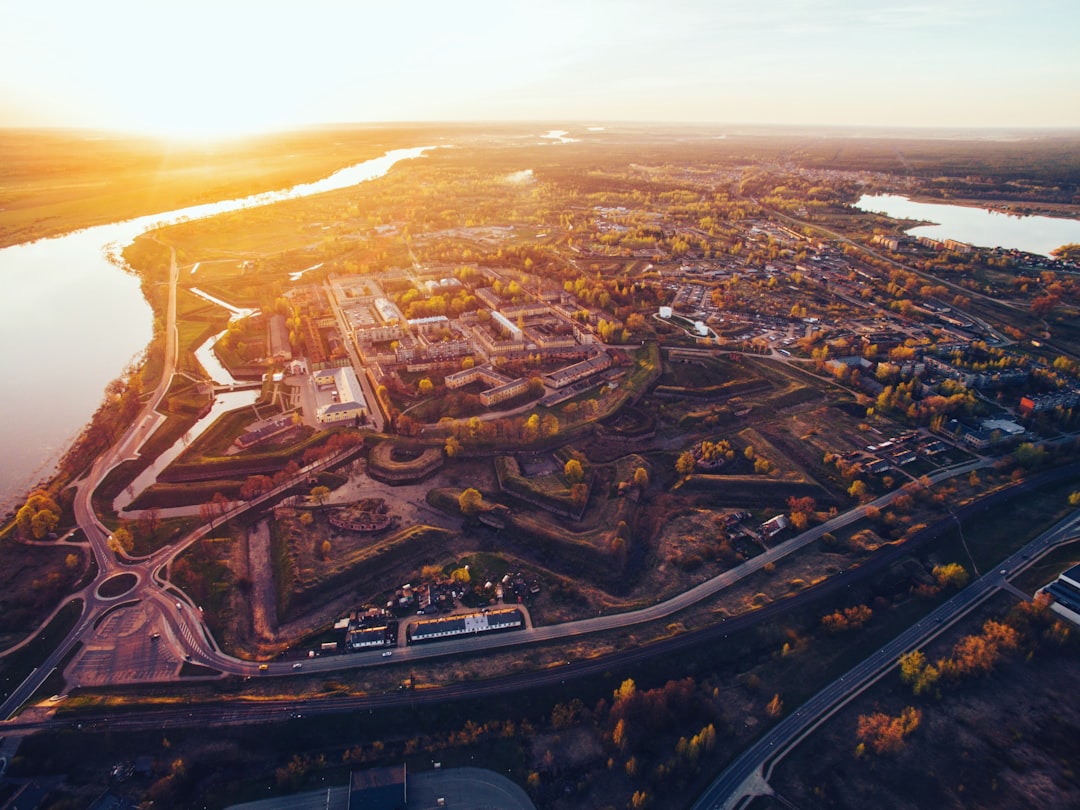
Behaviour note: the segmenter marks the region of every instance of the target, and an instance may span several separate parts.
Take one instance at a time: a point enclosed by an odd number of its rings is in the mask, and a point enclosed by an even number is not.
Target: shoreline
[[[903,191],[889,191],[884,193],[902,196],[912,202],[933,205],[954,205],[967,208],[974,208],[1017,218],[1036,216],[1072,221],[1080,221],[1080,204],[1059,203],[1055,204],[1016,200],[989,200],[974,198],[953,198],[937,197],[923,193],[914,193]],[[1029,212],[1018,212],[1006,208],[1013,205],[1033,209]],[[919,224],[938,224],[927,221],[919,221]],[[1049,206],[1053,208],[1038,208],[1035,206]]]

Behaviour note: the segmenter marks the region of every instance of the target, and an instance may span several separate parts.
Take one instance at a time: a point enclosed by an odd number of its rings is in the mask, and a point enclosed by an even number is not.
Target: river
[[[1080,220],[1040,216],[1019,216],[975,207],[936,203],[916,202],[902,196],[884,194],[880,195],[863,195],[855,205],[859,209],[870,212],[882,213],[894,219],[916,220],[936,224],[915,226],[906,231],[913,237],[925,236],[942,241],[951,239],[982,247],[999,247],[1050,256],[1052,250],[1069,243],[1080,243]]]
[[[0,249],[0,282],[12,294],[5,317],[0,320],[0,415],[0,515],[15,507],[30,488],[53,475],[57,463],[102,402],[106,386],[140,358],[152,335],[152,312],[142,296],[138,278],[121,267],[120,251],[139,235],[159,226],[346,188],[381,177],[398,161],[416,158],[434,146],[393,150],[380,157],[348,167],[316,182],[298,185],[289,189],[151,215]]]

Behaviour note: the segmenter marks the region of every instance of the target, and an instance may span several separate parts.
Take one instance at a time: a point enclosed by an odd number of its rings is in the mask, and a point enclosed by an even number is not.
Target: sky
[[[528,0],[11,0],[0,0],[0,126],[89,127],[177,135],[220,135],[346,122],[494,120],[591,123],[613,121],[953,127],[1080,127],[1080,3],[1075,0]]]

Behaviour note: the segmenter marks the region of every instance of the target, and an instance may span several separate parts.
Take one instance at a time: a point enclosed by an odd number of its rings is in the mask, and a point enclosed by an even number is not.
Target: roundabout
[[[138,582],[138,576],[132,572],[123,572],[110,577],[102,582],[97,589],[96,594],[97,598],[104,600],[117,598],[128,593],[135,587]]]

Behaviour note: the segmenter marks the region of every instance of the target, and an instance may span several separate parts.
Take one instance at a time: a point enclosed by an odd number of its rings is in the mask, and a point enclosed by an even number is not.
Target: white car
[[[393,653],[391,650],[387,650],[382,652],[382,657],[386,658],[387,657],[391,657]]]
[[[303,665],[303,664],[299,662],[292,664],[292,668],[295,670],[301,669]]]

